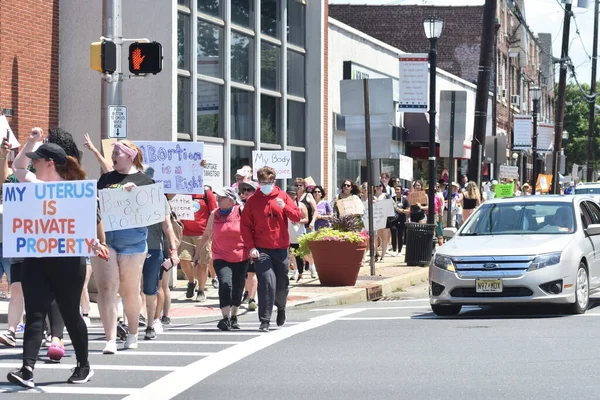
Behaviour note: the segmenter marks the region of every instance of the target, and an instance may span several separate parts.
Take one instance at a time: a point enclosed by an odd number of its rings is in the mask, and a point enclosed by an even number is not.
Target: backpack
[[[179,248],[183,235],[183,230],[184,226],[181,220],[180,221],[175,213],[176,212],[171,212],[170,218],[177,243],[171,243],[171,247],[174,248]]]

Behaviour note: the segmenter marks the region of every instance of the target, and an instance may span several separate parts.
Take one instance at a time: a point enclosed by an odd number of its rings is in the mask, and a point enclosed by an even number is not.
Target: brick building
[[[59,50],[59,0],[51,0],[41,1],[25,0],[18,2],[7,0],[1,0],[0,5],[0,109],[12,109],[15,115],[8,118],[9,124],[21,143],[25,142],[32,127],[37,126],[47,129],[58,125],[59,115],[59,81],[58,74]]]

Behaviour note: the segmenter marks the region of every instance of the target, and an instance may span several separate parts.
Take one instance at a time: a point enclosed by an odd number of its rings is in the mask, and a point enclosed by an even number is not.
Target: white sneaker
[[[124,349],[137,349],[138,347],[138,338],[137,333],[135,334],[128,334],[127,338],[124,344]]]
[[[90,327],[91,325],[91,321],[89,317],[85,317],[84,315],[83,319],[87,327]]]
[[[295,281],[299,280],[298,279],[299,273],[297,269],[294,269],[293,272],[293,278],[291,278]]]
[[[318,278],[318,274],[317,274],[315,265],[313,264],[311,264],[310,267],[311,278],[315,278],[314,279]]]
[[[160,319],[155,319],[153,323],[153,328],[155,329],[155,333],[159,334],[164,332],[163,327],[161,322]]]
[[[107,342],[103,351],[103,354],[107,354],[107,355],[111,354],[115,354],[117,352],[117,348],[116,341],[107,341]]]

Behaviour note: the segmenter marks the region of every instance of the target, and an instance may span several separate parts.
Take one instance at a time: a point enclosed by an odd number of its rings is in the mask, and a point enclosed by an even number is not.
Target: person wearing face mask
[[[242,215],[241,232],[244,245],[250,250],[250,257],[254,259],[255,267],[258,277],[258,282],[260,331],[265,332],[269,330],[273,306],[277,305],[277,326],[285,325],[286,317],[285,310],[289,286],[288,273],[289,266],[288,251],[290,240],[288,230],[288,219],[297,224],[302,218],[301,212],[292,199],[287,194],[274,184],[276,177],[275,169],[268,167],[264,167],[256,171],[261,190],[247,200]]]
[[[255,267],[253,262],[250,262],[248,267],[244,293],[242,302],[247,304],[247,311],[256,311],[257,307],[256,300],[255,300],[258,284]],[[247,181],[239,184],[237,188],[238,190],[238,194],[242,202],[241,207],[242,211],[248,198],[249,198],[255,193],[259,186],[254,181]]]
[[[219,302],[223,317],[217,324],[218,329],[225,331],[240,329],[237,316],[241,302],[249,261],[248,251],[242,242],[240,221],[242,213],[238,198],[234,189],[226,187],[215,191],[218,204],[218,208],[211,212],[205,231],[198,246],[205,246],[208,242],[212,241],[213,264],[219,281]]]

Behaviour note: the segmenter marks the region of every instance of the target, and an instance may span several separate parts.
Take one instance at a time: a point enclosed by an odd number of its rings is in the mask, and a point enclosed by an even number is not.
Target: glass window
[[[261,0],[261,33],[277,38],[279,38],[278,32],[279,12],[279,2],[282,0]]]
[[[287,145],[291,146],[304,147],[306,146],[305,133],[305,104],[300,102],[292,101],[287,102],[288,107],[287,114],[288,118],[287,125]]]
[[[188,6],[189,8],[189,0],[178,0],[178,5]]]
[[[254,6],[254,0],[231,0],[231,19],[233,24],[235,24],[246,27],[251,27],[252,23]]]
[[[262,143],[278,144],[278,137],[277,133],[278,129],[279,113],[279,105],[280,99],[278,98],[266,95],[261,95],[261,126],[260,139]]]
[[[213,16],[217,17],[221,17],[222,13],[221,8],[221,0],[197,0],[197,8],[199,13],[204,13]]]
[[[216,137],[221,137],[221,124],[220,113],[222,102],[222,98],[223,86],[198,80],[197,85],[197,136]]]
[[[254,94],[255,93],[239,89],[233,88],[231,90],[231,136],[233,139],[254,141],[254,126],[253,122],[254,110]]]
[[[221,78],[222,76],[222,70],[219,57],[220,53],[220,44],[223,33],[223,28],[203,21],[198,21],[197,57],[198,57],[197,63],[198,73],[210,76]]]
[[[297,152],[291,151],[292,165],[292,179],[286,179],[286,186],[292,185],[295,181],[295,177],[306,177],[305,160],[305,152]]]
[[[235,175],[236,171],[246,165],[252,165],[251,158],[253,147],[239,146],[231,145],[231,173],[230,182],[236,182]]]
[[[279,59],[280,49],[278,46],[272,45],[263,41],[261,47],[261,84],[262,88],[273,90],[279,90],[278,77],[279,66],[280,64]]]
[[[190,79],[185,77],[178,77],[177,111],[177,133],[190,133],[190,139],[191,141],[190,114]]]
[[[178,50],[177,67],[181,69],[190,69],[188,53],[190,25],[190,16],[185,14],[179,13],[178,16]]]
[[[287,28],[288,42],[301,47],[305,47],[305,5],[296,0],[287,0]]]
[[[360,179],[361,165],[361,160],[348,160],[346,153],[342,152],[336,152],[336,183],[335,181],[336,189],[336,193],[331,194],[335,196],[340,188],[341,183],[346,179],[351,180],[355,182]]]
[[[301,97],[305,97],[305,59],[304,55],[293,51],[287,51],[287,68],[288,72],[287,81],[288,88],[287,89],[288,94],[290,94]]]
[[[253,65],[254,39],[248,36],[234,32],[232,32],[231,55],[231,79],[237,82],[249,84],[253,84]]]

